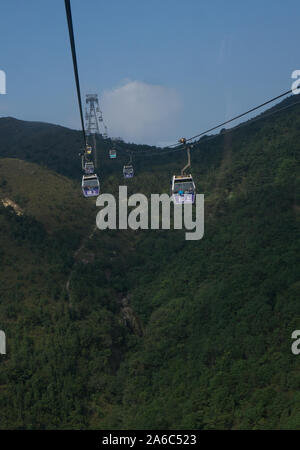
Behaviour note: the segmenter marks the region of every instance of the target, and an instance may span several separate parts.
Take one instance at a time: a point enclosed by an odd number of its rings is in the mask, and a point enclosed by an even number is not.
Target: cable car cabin
[[[84,164],[84,168],[85,174],[93,174],[94,172],[94,163],[92,162],[87,162]]]
[[[100,184],[97,174],[92,174],[94,175],[83,175],[82,180],[82,190],[84,197],[87,197],[98,196],[100,192]]]
[[[123,174],[124,178],[132,178],[134,175],[134,170],[132,165],[124,165],[123,168]]]
[[[109,155],[110,159],[115,159],[117,155],[116,154],[116,150],[114,149],[110,149],[109,151]]]
[[[85,150],[84,155],[86,161],[91,162],[93,158],[93,154],[92,147],[90,146],[86,146]]]
[[[173,175],[171,183],[171,193],[172,199],[175,204],[189,204],[187,203],[193,204],[195,200],[196,190],[195,185],[193,179],[191,175]]]

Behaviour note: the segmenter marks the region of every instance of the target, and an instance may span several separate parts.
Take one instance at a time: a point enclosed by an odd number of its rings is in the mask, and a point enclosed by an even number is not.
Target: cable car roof
[[[98,181],[98,176],[95,174],[91,174],[93,175],[83,175],[83,180],[86,181],[97,179]]]
[[[173,177],[174,181],[178,180],[179,181],[188,180],[192,180],[192,176],[191,174],[189,175],[174,175]]]

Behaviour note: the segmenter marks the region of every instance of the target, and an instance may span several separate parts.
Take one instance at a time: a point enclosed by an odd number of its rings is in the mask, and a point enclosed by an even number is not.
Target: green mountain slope
[[[203,141],[192,153],[192,169],[198,192],[205,193],[205,236],[199,241],[184,241],[184,231],[93,231],[97,211],[93,202],[87,203],[79,196],[79,184],[34,165],[11,159],[0,159],[1,197],[10,199],[21,208],[24,216],[18,216],[15,210],[0,205],[1,235],[1,265],[4,278],[0,291],[0,327],[6,331],[8,342],[8,355],[0,358],[0,428],[190,429],[300,429],[299,357],[291,353],[291,333],[300,327],[299,284],[299,172],[300,108],[296,105],[273,115]],[[157,158],[136,159],[137,176],[128,185],[129,192],[168,192],[170,176],[184,164],[184,155],[178,154]],[[120,176],[122,161],[108,161],[105,146],[98,142],[102,161],[103,191],[116,193],[123,181]],[[30,188],[32,174],[37,176],[34,189]],[[34,159],[34,149],[22,158]],[[56,166],[51,168],[62,172],[60,159]],[[292,97],[278,107],[297,101]]]
[[[69,129],[61,126],[39,122],[29,122],[9,117],[0,118],[0,153],[1,157],[17,158],[42,165],[63,175],[76,178],[81,178],[81,163],[78,153],[82,152],[83,144],[82,133],[78,131]],[[114,170],[111,165],[108,155],[109,148],[111,148],[111,140],[103,140],[100,136],[97,141],[101,173],[108,175],[112,174]],[[125,164],[128,159],[128,155],[125,150],[149,149],[149,146],[138,146],[134,144],[125,144],[121,142],[118,145],[118,160],[114,161],[114,166],[121,170],[122,164]]]

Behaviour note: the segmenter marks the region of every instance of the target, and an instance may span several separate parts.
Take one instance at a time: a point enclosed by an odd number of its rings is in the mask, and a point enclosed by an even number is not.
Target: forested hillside
[[[0,356],[0,429],[300,429],[300,358],[291,352],[291,333],[300,327],[299,282],[299,172],[300,104],[263,119],[249,121],[245,126],[220,133],[213,139],[202,138],[192,152],[192,171],[199,193],[205,193],[205,231],[203,239],[193,242],[184,240],[184,231],[102,231],[94,229],[97,210],[95,202],[83,200],[80,191],[80,162],[77,155],[81,145],[79,132],[47,124],[28,123],[9,118],[0,119],[0,254],[1,279],[0,292],[0,327],[7,335],[7,356]],[[168,192],[170,177],[184,165],[185,156],[177,152],[160,157],[136,156],[134,160],[137,176],[128,183],[129,192],[154,193]],[[102,192],[116,193],[119,185],[124,183],[120,173],[129,148],[138,151],[139,146],[120,144],[119,160],[108,161],[109,142],[98,140]],[[292,96],[278,107],[284,107],[297,100]]]

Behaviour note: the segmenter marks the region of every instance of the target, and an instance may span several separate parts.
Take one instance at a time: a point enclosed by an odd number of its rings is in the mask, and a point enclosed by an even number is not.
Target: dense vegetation
[[[0,155],[7,157],[0,161],[0,199],[9,198],[20,207],[23,215],[17,215],[13,207],[0,205],[0,260],[1,274],[0,297],[0,328],[6,331],[9,354],[0,357],[0,429],[97,428],[104,429],[300,429],[300,358],[291,353],[291,332],[300,328],[299,283],[299,176],[300,106],[296,106],[220,135],[211,140],[203,139],[192,155],[193,171],[199,192],[205,192],[205,234],[202,240],[190,242],[184,240],[184,231],[97,231],[91,235],[97,211],[93,203],[81,199],[78,183],[32,163],[38,163],[74,178],[79,176],[76,153],[81,144],[79,132],[43,124],[26,123],[9,119],[0,119]],[[154,159],[148,157],[136,159],[137,175],[129,184],[129,192],[168,192],[170,175],[181,166],[184,159],[179,153]],[[108,143],[99,141],[104,192],[116,192],[121,180],[120,167],[126,156],[124,143],[120,162],[107,159]],[[281,107],[296,100],[292,96]],[[30,162],[6,158],[17,157]],[[49,133],[53,134],[50,149]]]

